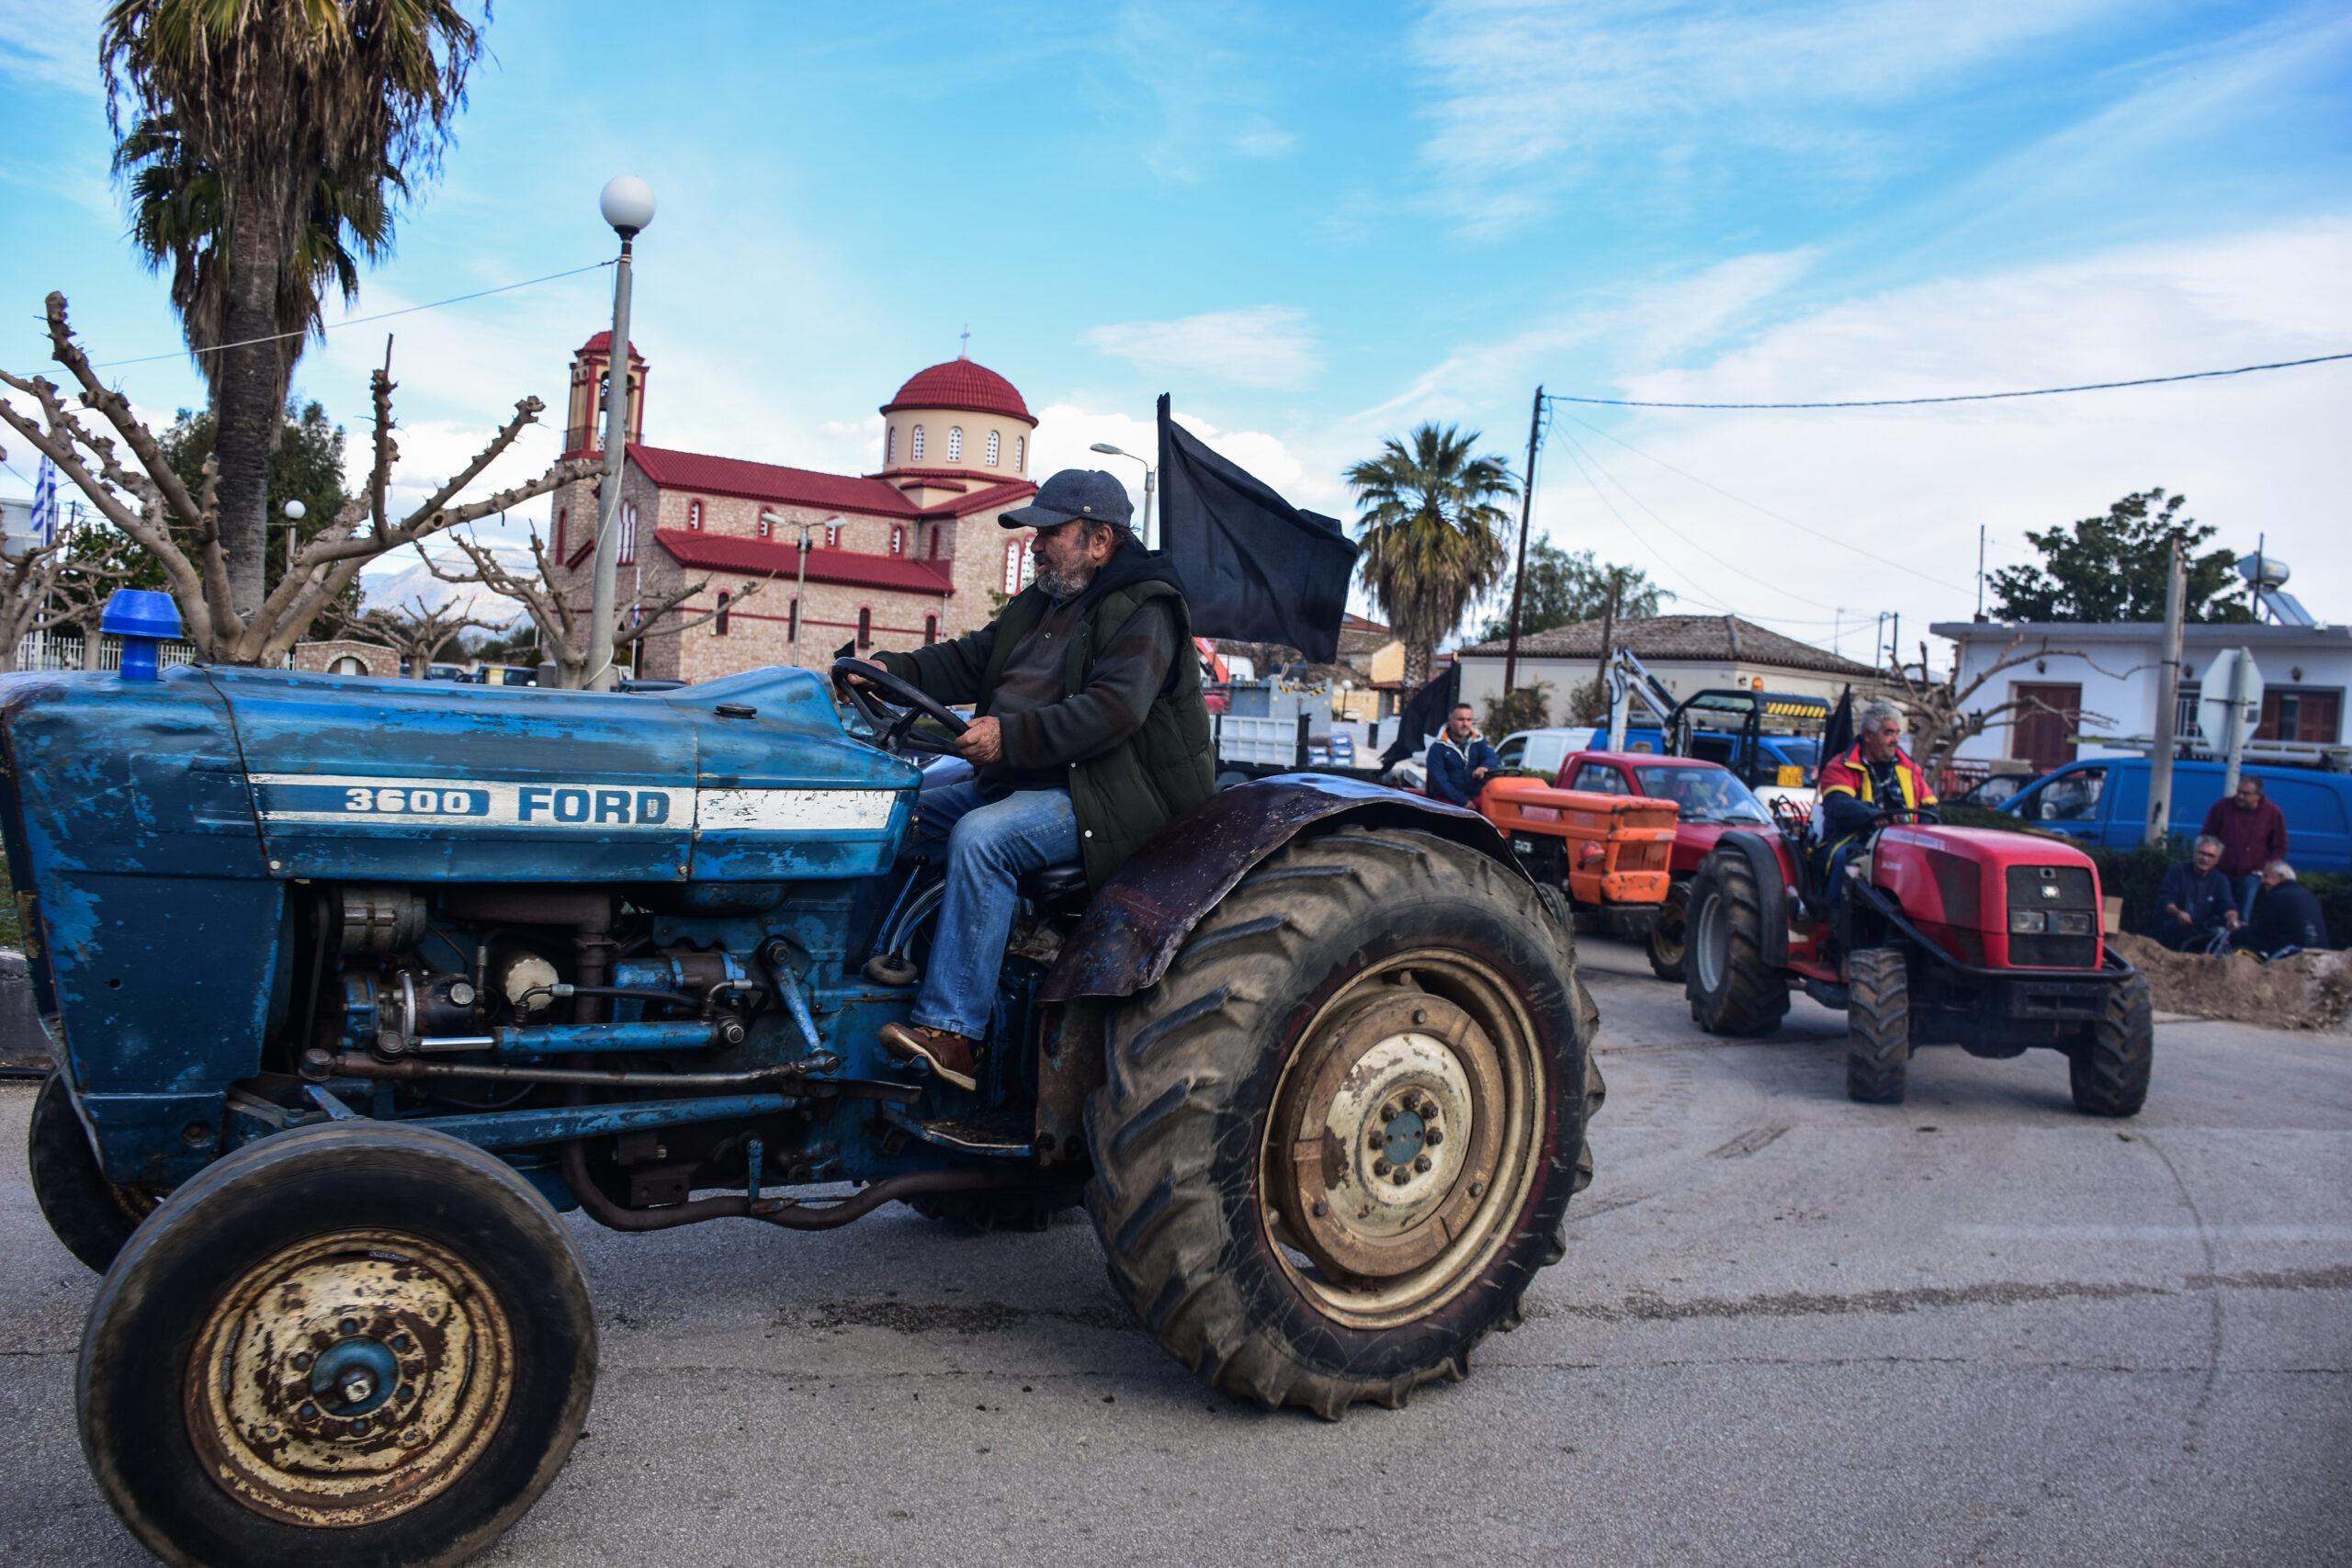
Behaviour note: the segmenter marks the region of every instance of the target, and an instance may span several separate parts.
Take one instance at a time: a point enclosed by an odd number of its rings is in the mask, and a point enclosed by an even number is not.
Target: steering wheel
[[[874,731],[873,743],[891,754],[956,755],[955,746],[912,728],[918,719],[931,718],[959,737],[969,728],[967,720],[921,689],[874,662],[850,658],[838,659],[831,668],[835,687]],[[888,694],[887,700],[845,678],[853,675]]]
[[[1870,821],[1870,831],[1907,819],[1913,822],[1932,825],[1940,825],[1940,814],[1933,805],[1915,807],[1905,807],[1886,808],[1875,813]]]

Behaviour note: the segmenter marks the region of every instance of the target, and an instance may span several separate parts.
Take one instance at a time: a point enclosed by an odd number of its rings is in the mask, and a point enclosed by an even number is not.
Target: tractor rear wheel
[[[531,1184],[497,1158],[443,1134],[386,1122],[344,1121],[266,1137],[206,1168],[144,1223],[110,1269],[90,1314],[76,1371],[80,1438],[92,1472],[123,1525],[158,1557],[185,1568],[308,1568],[322,1561],[418,1568],[458,1563],[483,1551],[526,1511],[560,1472],[587,1415],[597,1361],[594,1324],[580,1258],[566,1227]]]
[[[1900,949],[1880,948],[1851,953],[1846,964],[1849,1000],[1848,1010],[1847,1091],[1850,1099],[1862,1103],[1900,1104],[1905,1099],[1910,1045],[1907,967]]]
[[[1536,888],[1509,864],[1423,830],[1346,829],[1288,845],[1243,879],[1192,932],[1163,980],[1120,1009],[1107,1040],[1105,1085],[1090,1099],[1085,1122],[1096,1176],[1087,1197],[1115,1287],[1162,1345],[1216,1388],[1273,1406],[1295,1404],[1333,1420],[1360,1399],[1397,1406],[1422,1382],[1466,1375],[1470,1350],[1492,1330],[1514,1326],[1532,1276],[1565,1254],[1565,1218],[1598,1085],[1587,1073],[1594,1015],[1576,976],[1572,939]]]
[[[1687,909],[1690,886],[1689,879],[1674,883],[1649,931],[1646,947],[1648,961],[1655,976],[1665,982],[1680,983],[1685,979]]]
[[[28,1164],[35,1198],[54,1236],[91,1270],[104,1273],[143,1217],[156,1206],[156,1200],[141,1190],[112,1182],[106,1176],[60,1074],[52,1072],[42,1083],[35,1100],[28,1134]]]
[[[2153,1059],[2153,1001],[2146,976],[2135,974],[2109,987],[2105,1017],[2088,1026],[2082,1040],[2069,1055],[2073,1099],[2078,1110],[2089,1114],[2118,1117],[2133,1116],[2143,1108],[2151,1085]]]
[[[1748,862],[1736,852],[1717,851],[1703,861],[1690,888],[1685,932],[1685,987],[1692,1019],[1709,1034],[1758,1037],[1774,1032],[1791,1006],[1787,978],[1764,962],[1762,898]]]

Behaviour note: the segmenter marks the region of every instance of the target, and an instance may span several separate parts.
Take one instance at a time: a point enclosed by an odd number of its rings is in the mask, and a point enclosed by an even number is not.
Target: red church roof
[[[655,540],[684,567],[785,580],[796,578],[799,566],[797,544],[687,530],[662,529],[655,532]],[[912,558],[838,549],[812,548],[808,553],[808,581],[944,596],[955,592],[949,576],[937,566]]]
[[[577,355],[608,352],[612,338],[610,330],[598,331],[576,351]],[[635,348],[632,340],[628,351],[631,359],[643,363],[642,355]]]
[[[886,414],[903,409],[944,409],[998,414],[1016,418],[1034,426],[1036,423],[1018,390],[1003,377],[967,359],[960,358],[919,370],[880,411]]]
[[[877,477],[854,477],[632,444],[628,452],[642,471],[663,490],[691,491],[885,517],[948,517],[1015,503],[1035,494],[1035,486],[1027,481],[986,482],[978,475],[962,476],[978,486],[973,491],[928,507],[920,506],[896,485]]]

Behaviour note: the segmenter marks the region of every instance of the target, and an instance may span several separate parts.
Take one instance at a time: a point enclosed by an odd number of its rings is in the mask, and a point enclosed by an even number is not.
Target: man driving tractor
[[[1032,504],[1001,514],[1003,528],[1033,527],[1036,577],[988,625],[954,641],[876,656],[876,662],[944,704],[972,704],[977,716],[955,744],[975,776],[922,792],[917,848],[946,867],[945,896],[910,1025],[886,1024],[880,1043],[902,1059],[923,1058],[944,1080],[970,1089],[1023,873],[1082,863],[1090,887],[1099,889],[1145,840],[1215,792],[1213,741],[1185,599],[1164,556],[1147,550],[1131,531],[1132,506],[1122,482],[1107,471],[1070,469],[1047,478]]]
[[[1888,702],[1871,702],[1863,707],[1858,718],[1857,744],[1820,767],[1815,832],[1820,846],[1815,854],[1831,901],[1838,897],[1840,867],[1853,855],[1867,848],[1881,814],[1935,806],[1938,802],[1918,765],[1900,748],[1904,724],[1900,709]]]

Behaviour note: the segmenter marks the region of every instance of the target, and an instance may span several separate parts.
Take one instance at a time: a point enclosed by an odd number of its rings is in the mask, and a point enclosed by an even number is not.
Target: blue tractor
[[[1306,775],[1229,789],[1178,821],[1091,897],[1077,866],[1035,876],[1001,976],[976,1092],[894,1064],[876,1036],[909,1010],[939,907],[937,873],[909,855],[924,752],[962,721],[873,665],[843,661],[882,694],[855,734],[818,675],[770,669],[660,694],[572,693],[131,662],[132,673],[0,677],[0,822],[57,1071],[39,1094],[29,1139],[36,1194],[57,1236],[103,1279],[78,1360],[77,1409],[87,1459],[125,1525],[168,1562],[234,1566],[454,1563],[494,1541],[559,1472],[588,1411],[597,1355],[592,1308],[562,1210],[629,1232],[725,1218],[804,1231],[842,1225],[891,1201],[986,1228],[1088,1208],[1116,1288],[1162,1345],[1218,1389],[1326,1416],[1465,1372],[1472,1346],[1516,1320],[1531,1277],[1563,1255],[1565,1207],[1581,1181],[1593,1017],[1565,920],[1480,817],[1366,784]]]

